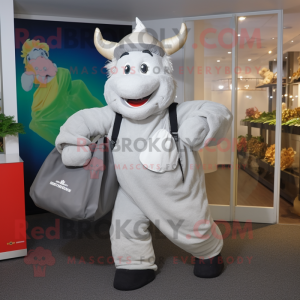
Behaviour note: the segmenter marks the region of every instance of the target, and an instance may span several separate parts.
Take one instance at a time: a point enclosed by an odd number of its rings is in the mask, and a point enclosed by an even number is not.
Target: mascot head
[[[95,29],[94,42],[98,52],[111,61],[106,66],[109,73],[109,77],[105,85],[104,95],[108,104],[114,111],[119,113],[126,117],[137,120],[142,120],[167,108],[174,100],[176,92],[176,85],[171,74],[173,70],[171,61],[169,56],[179,50],[185,43],[187,36],[187,29],[184,23],[181,26],[180,32],[173,37],[164,40],[160,42],[148,33],[145,27],[140,20],[136,18],[136,26],[132,33],[123,38],[119,43],[109,42],[103,38],[99,29]]]
[[[24,59],[23,61],[24,65],[26,65],[31,61],[29,60],[35,59],[39,57],[43,57],[46,59],[48,59],[49,55],[49,48],[48,44],[44,43],[41,43],[40,40],[33,40],[27,39],[23,45],[22,48],[22,52],[21,57],[25,58]]]

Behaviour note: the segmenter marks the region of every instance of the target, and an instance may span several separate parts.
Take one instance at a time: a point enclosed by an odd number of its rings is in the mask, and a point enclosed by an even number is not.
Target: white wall
[[[3,110],[6,115],[14,116],[16,121],[18,120],[17,113],[16,83],[15,52],[14,29],[14,13],[13,0],[7,0],[1,1],[0,18],[0,22],[1,54],[2,78],[2,94]],[[13,136],[9,136],[5,138],[4,149],[5,153],[11,155],[19,155],[19,150],[18,137]]]
[[[183,18],[177,18],[175,19],[165,19],[161,20],[145,21],[141,20],[148,30],[150,34],[151,34],[159,40],[163,40],[163,39],[171,37],[175,35],[179,32]],[[183,67],[184,69],[183,60],[184,51],[185,50],[181,49],[175,53],[171,56],[174,69],[173,76],[177,83],[177,95],[176,102],[180,103],[184,101],[184,89],[183,80],[184,82]]]
[[[195,64],[194,57],[195,50],[191,47],[185,46],[188,45],[192,45],[194,42],[194,35],[195,33],[194,22],[186,22],[186,26],[188,27],[188,34],[186,42],[183,50],[184,52],[183,65],[184,63],[184,71],[185,69],[184,76],[183,84],[184,92],[184,101],[193,100],[195,99],[195,95],[194,91],[195,87],[195,78],[197,78],[197,74],[194,70],[194,72],[190,71],[193,70]],[[186,71],[188,68],[189,72]]]
[[[1,59],[0,62],[0,113],[4,112],[3,111],[2,100],[2,70]]]

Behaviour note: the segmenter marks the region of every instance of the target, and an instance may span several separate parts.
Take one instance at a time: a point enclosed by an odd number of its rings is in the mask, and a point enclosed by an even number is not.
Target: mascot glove
[[[90,148],[87,146],[83,146],[65,145],[62,152],[62,161],[65,166],[85,166],[90,162],[92,155]]]
[[[178,135],[179,133],[179,138],[186,144],[192,148],[192,150],[197,151],[205,146],[205,140],[209,132],[209,127],[205,117],[195,116],[185,120],[179,128]]]

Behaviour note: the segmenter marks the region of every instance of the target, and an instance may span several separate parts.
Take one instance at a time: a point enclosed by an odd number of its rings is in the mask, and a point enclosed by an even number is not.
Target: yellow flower
[[[281,151],[281,170],[284,170],[288,168],[292,165],[294,161],[294,157],[296,153],[291,146],[288,149],[284,148]],[[276,164],[275,163],[275,144],[274,144],[267,148],[265,156],[265,160],[271,164],[272,165]]]

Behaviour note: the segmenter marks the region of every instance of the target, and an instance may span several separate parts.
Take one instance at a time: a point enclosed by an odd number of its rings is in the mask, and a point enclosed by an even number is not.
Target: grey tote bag
[[[114,205],[118,190],[119,184],[117,180],[112,151],[117,141],[122,120],[122,115],[116,113],[111,139],[111,142],[105,137],[100,138],[96,144],[91,144],[92,158],[88,165],[84,167],[66,167],[62,161],[61,155],[55,147],[45,160],[36,177],[30,189],[30,195],[36,206],[63,217],[74,220],[87,220],[94,221],[100,218],[110,211]]]
[[[94,221],[100,218],[110,211],[114,205],[119,185],[117,179],[111,149],[111,144],[106,137],[100,138],[96,144],[91,144],[92,158],[88,165],[83,167],[66,167],[62,161],[61,155],[55,147],[46,159],[38,173],[30,189],[30,195],[36,206],[63,217],[74,220],[87,220]]]

